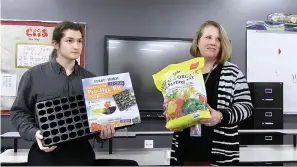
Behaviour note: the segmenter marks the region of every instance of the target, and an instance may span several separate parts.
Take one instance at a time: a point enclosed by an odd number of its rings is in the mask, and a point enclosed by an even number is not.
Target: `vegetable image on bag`
[[[173,64],[169,65],[157,73],[152,76],[156,87],[162,94],[164,98],[164,105],[166,120],[166,128],[170,130],[177,129],[183,129],[195,125],[198,121],[202,119],[206,119],[211,117],[210,113],[207,108],[207,99],[203,76],[201,71],[204,64],[204,58],[199,57],[177,64]]]

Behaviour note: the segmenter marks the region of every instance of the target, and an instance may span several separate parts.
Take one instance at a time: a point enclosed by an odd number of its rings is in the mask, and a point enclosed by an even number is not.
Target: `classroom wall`
[[[231,62],[236,63],[245,74],[246,62],[245,25],[247,20],[265,20],[268,13],[275,12],[296,13],[297,9],[297,3],[293,0],[207,0],[137,0],[127,0],[123,1],[117,0],[20,0],[2,0],[1,9],[1,17],[7,19],[49,20],[54,21],[69,20],[83,22],[87,22],[86,68],[98,75],[103,75],[103,51],[104,35],[150,36],[161,37],[189,38],[193,37],[198,26],[206,20],[211,19],[220,22],[225,28],[228,33],[233,45],[233,52]],[[139,137],[135,139],[116,139],[114,145],[119,148],[134,147],[143,147],[144,143],[144,139],[153,139],[155,147],[170,147],[171,136],[151,136],[149,137]],[[165,130],[163,120],[144,120],[142,124],[130,129],[134,131],[139,130]],[[284,128],[297,128],[297,116],[287,115],[284,118]],[[9,121],[8,116],[2,116],[1,125],[1,133],[14,130]],[[20,141],[20,148],[28,148],[31,143]],[[2,140],[2,146],[7,145],[12,145],[12,141],[8,140]],[[292,138],[285,137],[285,143],[292,143]]]

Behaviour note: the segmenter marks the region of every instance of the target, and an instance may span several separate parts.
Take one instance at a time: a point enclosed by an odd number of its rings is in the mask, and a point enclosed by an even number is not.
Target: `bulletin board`
[[[8,115],[11,107],[15,99],[17,93],[18,87],[19,82],[23,74],[30,68],[36,65],[49,61],[51,53],[53,49],[52,42],[52,34],[55,27],[60,21],[52,21],[18,20],[13,20],[1,19],[1,76],[0,80],[1,86],[1,115]],[[80,65],[84,67],[85,65],[85,38],[83,41],[83,48],[82,53],[78,60],[77,60]],[[83,28],[83,37],[86,38],[86,24],[78,22]]]

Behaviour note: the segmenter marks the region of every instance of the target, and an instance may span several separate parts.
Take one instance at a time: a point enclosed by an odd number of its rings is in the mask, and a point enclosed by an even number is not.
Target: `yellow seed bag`
[[[204,58],[199,57],[177,64],[173,64],[169,65],[157,73],[152,76],[156,87],[162,94],[164,98],[164,105],[166,120],[166,128],[170,130],[179,129],[183,129],[195,125],[199,120],[211,117],[210,113],[207,108],[207,99],[205,86],[203,76],[201,71],[204,64]]]

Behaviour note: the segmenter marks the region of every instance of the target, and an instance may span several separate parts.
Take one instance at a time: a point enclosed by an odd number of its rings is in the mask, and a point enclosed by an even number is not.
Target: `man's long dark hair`
[[[69,21],[64,21],[62,22],[57,24],[53,32],[52,41],[56,41],[59,45],[61,41],[61,39],[62,39],[64,35],[64,31],[69,29],[71,30],[80,31],[83,36],[83,29],[81,24],[76,23]],[[50,54],[50,59],[54,59],[57,55],[57,50],[54,48],[51,55]]]

